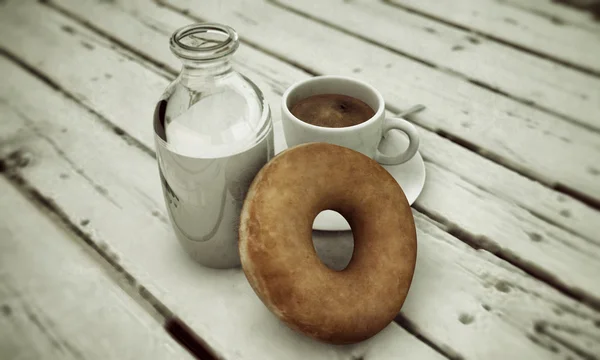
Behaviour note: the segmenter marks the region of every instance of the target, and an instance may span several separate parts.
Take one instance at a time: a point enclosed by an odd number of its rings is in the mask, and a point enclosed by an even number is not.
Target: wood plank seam
[[[394,320],[397,324],[413,335],[439,353],[451,360],[463,360],[464,358],[461,354],[444,345],[445,344],[439,344],[426,337],[416,324],[407,317],[401,313],[399,313]]]
[[[162,326],[165,318],[129,291],[121,274],[117,273],[98,253],[89,247],[54,213],[50,211],[31,194],[11,180],[11,174],[32,164],[30,154],[25,151],[17,150],[0,158],[0,208],[6,210],[0,226],[2,236],[0,258],[0,353],[3,358],[11,359],[66,358],[70,359],[141,358],[163,358],[169,354],[176,358],[193,358],[166,334]],[[145,343],[135,341],[151,340]]]
[[[539,104],[533,100],[515,95],[513,95],[506,91],[502,90],[496,86],[488,84],[482,80],[476,79],[468,75],[445,67],[406,52],[388,45],[382,42],[374,40],[343,28],[335,24],[325,21],[300,10],[291,7],[277,0],[265,0],[275,6],[331,28],[365,42],[384,48],[392,52],[437,70],[444,72],[475,85],[518,102],[532,107],[568,122],[575,124],[593,132],[600,134],[600,127],[595,127],[574,117],[567,116]]]
[[[290,0],[275,0],[280,3],[328,23],[405,53],[412,55],[438,65],[441,71],[447,71],[454,76],[464,74],[468,77],[505,92],[517,98],[533,101],[539,106],[600,129],[600,124],[596,116],[600,95],[600,80],[586,74],[533,55],[519,51],[494,41],[475,36],[470,32],[446,25],[380,2],[357,0],[349,2],[341,0],[331,0],[327,2],[312,0],[297,2]],[[521,0],[531,6],[546,4],[546,0]],[[234,22],[239,19],[235,12],[231,12]],[[319,27],[326,28],[322,23],[317,23]],[[277,7],[270,3],[272,11]],[[378,23],[374,28],[368,24]],[[549,21],[536,18],[540,21],[547,23]]]
[[[129,135],[121,128],[111,122],[98,112],[79,98],[74,94],[61,87],[61,86],[41,72],[20,59],[16,56],[4,48],[0,47],[0,56],[4,56],[38,78],[43,82],[66,97],[77,103],[88,111],[96,116],[102,123],[108,127],[117,135],[121,137],[130,145],[138,148],[154,158],[156,157],[154,150],[151,149],[134,137]]]
[[[574,198],[595,209],[600,210],[600,202],[588,195],[568,186],[558,183],[552,181],[532,172],[532,171],[509,160],[500,155],[494,154],[467,140],[463,139],[444,130],[433,127],[420,123],[419,126],[437,134],[455,143],[460,146],[464,147],[497,164],[521,175],[531,180],[539,182],[549,188]],[[296,67],[314,76],[321,75],[321,73],[304,65],[298,64],[298,62],[269,50],[258,44],[240,36],[241,41],[260,51],[276,58],[288,64]],[[162,0],[154,0],[157,4],[187,17],[195,21],[203,22],[207,20],[190,13],[189,11],[182,10],[168,3],[162,2]],[[400,109],[394,107],[386,103],[386,109],[394,113],[399,113]]]
[[[600,20],[600,3],[596,0],[555,0],[557,3],[577,9],[584,11],[589,12],[591,16],[593,16],[595,20]]]
[[[118,259],[107,246],[99,246],[91,239],[90,235],[81,230],[77,225],[72,223],[66,214],[53,200],[46,197],[40,193],[23,178],[18,172],[18,168],[27,166],[29,159],[26,153],[17,151],[9,154],[4,158],[0,158],[0,172],[16,187],[21,191],[27,193],[37,205],[53,215],[68,229],[104,259],[123,279],[131,289],[135,290],[155,311],[165,319],[164,327],[170,335],[199,359],[207,359],[214,355],[207,344],[195,333],[187,332],[192,330],[180,319],[173,315],[171,311],[164,305],[119,264]],[[11,54],[0,48],[0,54],[21,66],[52,88],[80,105],[96,116],[98,120],[129,144],[135,146],[149,155],[155,157],[154,151],[126,133],[99,114],[93,109],[83,103],[37,70],[22,62]],[[50,139],[38,133],[38,135],[43,137],[50,143]],[[26,119],[25,114],[20,115]]]
[[[42,209],[51,216],[52,221],[57,221],[81,241],[83,246],[88,247],[97,254],[106,262],[123,281],[115,281],[122,288],[127,285],[126,292],[132,291],[142,299],[163,319],[163,327],[168,334],[193,355],[199,359],[206,360],[217,359],[215,353],[205,341],[196,334],[184,322],[175,315],[139,282],[120,264],[117,256],[104,244],[98,244],[85,232],[78,226],[70,221],[68,215],[52,200],[42,194],[30,184],[19,172],[19,168],[26,167],[29,163],[28,153],[17,150],[0,159],[0,175],[4,176],[12,185],[27,196],[37,207]]]
[[[417,15],[460,29],[467,31],[487,39],[489,39],[513,48],[557,63],[596,77],[600,77],[600,72],[566,61],[551,55],[545,54],[539,51],[534,50],[521,45],[516,44],[498,37],[484,32],[471,29],[466,26],[460,24],[419,10],[414,8],[396,3],[391,0],[380,0],[384,3],[390,6],[399,8],[411,13]]]
[[[547,19],[556,24],[561,25],[568,24],[572,26],[575,26],[584,30],[589,31],[594,31],[591,29],[583,25],[576,23],[571,22],[553,14],[547,13],[543,11],[531,8],[512,2],[503,2],[508,5],[533,14]],[[556,1],[557,4],[563,4],[567,5],[567,2],[560,2]],[[569,6],[574,8],[574,6]]]
[[[469,141],[458,137],[444,130],[432,128],[423,127],[459,145],[468,149],[493,162],[512,171],[513,171],[526,178],[540,183],[549,188],[578,200],[596,210],[600,210],[600,202],[586,194],[581,192],[576,189],[552,181],[543,177],[538,176],[526,168],[508,161],[504,158],[496,154],[492,153]],[[395,109],[390,108],[390,111],[399,112]]]
[[[597,354],[600,354],[600,352],[594,351],[595,347],[591,345],[587,346],[578,346],[563,338],[557,342],[555,334],[550,334],[553,328],[563,326],[556,324],[552,324],[545,318],[534,320],[533,328],[534,332],[527,333],[526,337],[536,345],[546,349],[554,353],[560,353],[559,346],[566,348],[584,359],[598,359]],[[413,214],[418,227],[422,231],[435,233],[440,231],[445,232],[445,228],[417,210],[413,210]],[[489,262],[500,266],[511,272],[522,274],[527,274],[522,269],[515,267],[493,255],[487,249],[479,249],[471,247],[470,244],[462,243],[461,244],[482,253],[492,255],[486,257]],[[508,293],[513,286],[523,292],[537,297],[541,296],[529,288],[514,284],[509,283],[502,280],[493,285],[496,290]],[[585,315],[576,311],[572,311],[561,307],[559,311],[566,311],[584,319]],[[458,321],[465,323],[469,323],[472,319],[467,315]],[[482,303],[483,308],[488,311],[489,305]],[[574,334],[585,335],[585,333],[575,332],[571,332]],[[600,338],[596,337],[591,341],[600,341]],[[514,326],[518,326],[516,322],[511,321]],[[600,323],[600,321],[594,321],[596,326]],[[593,335],[588,334],[592,339]],[[557,343],[552,343],[549,339]],[[487,277],[484,273],[483,278]],[[460,353],[457,357],[461,358]],[[474,271],[473,275],[477,275]]]
[[[50,2],[46,2],[45,4],[83,25],[103,36],[116,42],[133,53],[139,54],[139,56],[161,68],[163,67],[173,75],[177,75],[177,73],[169,70],[166,65],[155,59],[149,57],[117,39],[100,28],[95,26],[84,20],[80,19],[77,15],[70,12],[66,9],[58,6]],[[306,67],[299,63],[292,60],[283,58],[276,53],[272,52],[256,43],[247,39],[242,39],[239,40],[246,45],[289,64],[309,74],[314,76],[319,74],[314,70]],[[159,0],[151,0],[157,5],[168,9],[184,16],[188,18],[192,21],[204,22],[209,21],[193,15],[188,11],[181,11],[170,4],[162,2]],[[153,25],[143,21],[143,19],[139,18],[137,19],[145,25],[152,29],[169,36],[172,34]],[[279,95],[282,95],[285,89],[283,89]]]
[[[57,219],[70,231],[80,239],[95,252],[114,269],[128,286],[138,289],[139,293],[144,292],[142,297],[147,300],[157,313],[165,318],[171,317],[172,313],[162,304],[146,290],[142,291],[143,286],[137,283],[136,279],[130,274],[120,265],[118,257],[106,246],[100,246],[94,242],[88,234],[75,224],[71,222],[66,214],[53,200],[48,198],[35,189],[20,173],[19,169],[28,165],[27,155],[24,152],[16,151],[3,158],[0,158],[0,169],[3,175],[11,184],[30,197],[38,207],[53,215]]]
[[[137,50],[126,43],[108,33],[102,29],[81,18],[76,14],[70,12],[66,9],[57,5],[50,1],[43,1],[44,5],[64,15],[105,38],[126,49],[130,56],[134,54],[139,58],[132,57],[133,60],[143,65],[145,60],[152,65],[148,68],[158,73],[170,81],[177,75],[177,72],[168,68],[168,65]],[[286,59],[273,52],[263,48],[258,44],[247,39],[239,39],[242,43],[258,51],[260,51],[297,68],[313,76],[318,75],[316,71],[292,60]],[[152,0],[159,5],[187,17],[192,21],[205,22],[209,20],[196,17],[186,11],[180,11],[167,3],[162,3],[156,0]],[[149,28],[169,36],[172,34],[145,21],[141,18],[137,19]],[[281,89],[279,95],[283,95],[285,89]]]
[[[151,70],[166,79],[170,79],[165,69],[165,65],[155,61],[151,58],[142,53],[136,52],[132,54],[130,47],[125,44],[117,38],[109,35],[94,27],[93,24],[81,19],[75,19],[72,14],[57,6],[48,0],[39,0],[39,3],[48,8],[61,13],[76,20],[80,24],[97,32],[102,34],[103,37],[113,43],[109,45],[111,49],[128,58],[128,60],[133,61]],[[62,29],[69,33],[74,33],[75,29],[67,26]],[[146,60],[141,62],[140,58]]]
[[[565,288],[561,288],[561,291],[565,290],[563,289]],[[571,296],[573,296],[572,293]],[[464,239],[463,240],[464,242]],[[553,284],[553,286],[554,286],[554,285]]]
[[[216,352],[211,349],[209,344],[198,335],[182,320],[176,316],[173,316],[165,322],[164,327],[167,333],[173,337],[177,342],[195,356],[198,360],[206,360],[225,359],[216,355]]]
[[[510,6],[517,8],[523,11],[529,12],[538,16],[543,17],[547,19],[556,24],[562,25],[566,23],[568,23],[567,22],[560,18],[554,15],[548,14],[542,11],[537,10],[528,8],[527,7],[516,5],[518,4],[508,2],[507,4]],[[580,27],[586,30],[588,29],[585,27],[581,27],[580,25],[576,24],[572,24],[572,25]]]
[[[522,270],[530,276],[550,285],[566,296],[583,303],[597,310],[600,310],[600,300],[586,295],[582,289],[571,289],[565,284],[557,280],[554,276],[538,266],[534,264],[521,261],[512,251],[500,248],[487,239],[483,236],[479,236],[464,230],[447,219],[439,216],[421,206],[416,203],[411,207],[433,220],[436,226],[452,235],[475,250],[483,249],[493,254],[497,257]]]
[[[319,75],[319,72],[293,60],[282,56],[271,50],[265,48],[256,42],[250,40],[246,38],[242,35],[240,35],[240,41],[245,44],[253,48],[301,70],[313,76]],[[209,20],[190,13],[188,10],[182,10],[178,8],[167,2],[160,0],[150,0],[159,6],[168,9],[173,12],[177,13],[188,18],[192,21],[201,22],[205,22],[209,21]]]
[[[569,228],[557,222],[553,219],[533,209],[525,209],[533,216],[541,220],[559,228],[575,236],[581,237],[593,244],[600,245],[600,239],[592,238],[592,237],[577,233],[574,229]],[[452,172],[452,168],[448,166],[427,156],[423,156],[423,160],[427,163],[435,164],[435,165],[448,171]],[[489,191],[484,188],[474,184],[474,186],[479,188],[483,191]],[[469,149],[470,144],[465,144],[464,147]],[[538,181],[535,179],[531,178],[529,179],[533,181]],[[495,195],[502,195],[496,193],[494,192]],[[470,150],[476,153],[478,151]]]

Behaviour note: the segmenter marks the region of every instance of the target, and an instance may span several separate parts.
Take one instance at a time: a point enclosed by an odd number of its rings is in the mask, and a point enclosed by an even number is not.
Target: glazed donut
[[[411,210],[403,191],[390,174],[375,161],[360,153],[345,147],[322,143],[312,143],[295,146],[280,153],[262,168],[252,182],[242,209],[239,233],[239,252],[244,273],[254,291],[270,311],[291,328],[320,341],[335,344],[355,343],[372,337],[388,325],[400,311],[412,281],[416,260],[416,230]],[[341,271],[332,270],[322,263],[314,248],[312,240],[312,224],[317,214],[326,209],[337,211],[347,219],[353,232],[354,249],[350,264]]]

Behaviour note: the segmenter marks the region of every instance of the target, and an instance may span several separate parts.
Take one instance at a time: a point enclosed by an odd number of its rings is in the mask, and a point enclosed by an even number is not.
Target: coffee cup
[[[398,165],[410,160],[417,152],[419,145],[419,137],[416,128],[408,121],[399,118],[385,117],[385,103],[382,95],[372,86],[362,81],[348,77],[327,75],[314,77],[294,84],[285,91],[282,98],[282,123],[285,137],[288,147],[313,142],[324,142],[346,147],[359,152],[371,158],[384,165]],[[331,95],[333,94],[353,98],[369,106],[375,115],[357,124],[339,127],[331,127],[312,124],[295,116],[291,109],[299,102],[318,95]],[[383,137],[392,129],[400,130],[407,135],[409,142],[408,148],[404,151],[396,154],[384,154],[377,149]]]

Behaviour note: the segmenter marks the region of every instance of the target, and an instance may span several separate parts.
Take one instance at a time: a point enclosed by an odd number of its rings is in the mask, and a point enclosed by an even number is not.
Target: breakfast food
[[[310,143],[292,147],[279,154],[260,170],[251,185],[242,209],[239,233],[239,249],[243,270],[250,284],[260,299],[278,318],[297,331],[324,342],[336,344],[355,343],[371,337],[387,326],[398,313],[405,299],[412,280],[416,259],[416,232],[411,210],[401,188],[388,172],[376,162],[360,153],[344,147],[322,143]],[[312,223],[318,213],[326,209],[332,209],[343,215],[351,225],[354,239],[354,250],[351,261],[343,271],[334,271],[320,261],[313,246],[312,237]]]

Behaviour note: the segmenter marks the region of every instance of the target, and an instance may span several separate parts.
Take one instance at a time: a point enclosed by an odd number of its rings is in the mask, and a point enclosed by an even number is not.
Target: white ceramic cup
[[[417,152],[419,145],[419,138],[417,130],[411,123],[400,118],[385,118],[385,103],[381,94],[372,86],[364,82],[348,77],[327,75],[314,77],[297,83],[286,90],[282,98],[282,123],[285,137],[288,147],[311,142],[324,142],[342,146],[358,151],[384,165],[394,165],[401,164],[411,159]],[[291,113],[290,108],[299,101],[308,97],[321,94],[339,94],[353,97],[362,100],[375,111],[375,115],[365,122],[352,126],[336,128],[318,126],[307,123],[297,118]],[[400,130],[408,136],[409,146],[405,151],[398,154],[384,154],[379,151],[378,147],[384,135],[392,129]]]

